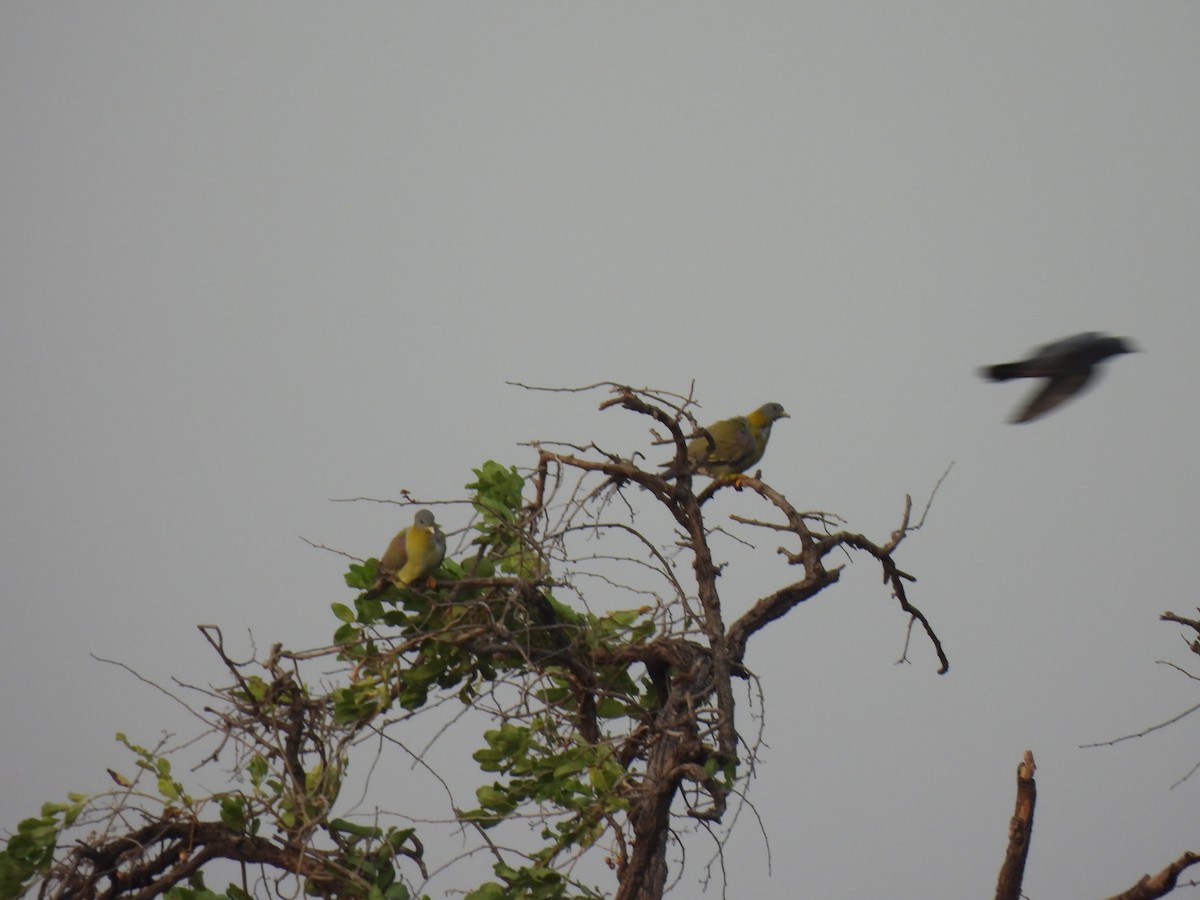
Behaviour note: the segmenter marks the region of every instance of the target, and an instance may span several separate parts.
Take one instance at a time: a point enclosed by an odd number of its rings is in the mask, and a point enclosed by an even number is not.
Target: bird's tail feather
[[[1000,364],[985,367],[980,370],[980,374],[984,377],[994,381],[1003,381],[1015,378],[1021,377],[1026,374],[1023,363],[1019,362]]]

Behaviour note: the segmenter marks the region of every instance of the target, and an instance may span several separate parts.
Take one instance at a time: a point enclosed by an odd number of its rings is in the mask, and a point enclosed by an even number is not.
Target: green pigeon
[[[767,403],[745,416],[738,416],[716,422],[705,429],[712,438],[712,443],[702,434],[689,442],[687,449],[688,458],[700,473],[722,480],[736,480],[736,476],[758,463],[764,455],[773,423],[778,419],[791,417],[779,403]],[[668,477],[679,474],[673,471],[666,473]]]
[[[442,563],[446,550],[446,540],[431,511],[423,508],[416,513],[412,525],[403,529],[393,538],[379,562],[381,578],[399,586],[408,586],[422,579],[432,580],[431,575]]]

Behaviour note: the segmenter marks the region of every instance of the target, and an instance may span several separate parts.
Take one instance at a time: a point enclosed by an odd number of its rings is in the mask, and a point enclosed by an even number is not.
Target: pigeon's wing
[[[384,572],[397,572],[408,562],[407,539],[408,528],[404,528],[393,538],[380,560],[379,569]]]
[[[712,439],[711,444],[706,436],[702,434],[692,439],[688,446],[688,454],[693,462],[707,464],[724,464],[729,461],[731,454],[735,456],[740,452],[739,448],[746,442],[753,443],[745,417],[735,417],[711,424],[704,429]]]
[[[1010,421],[1020,423],[1031,421],[1049,412],[1083,389],[1090,380],[1094,371],[1090,368],[1048,378],[1045,384],[1031,396],[1029,400]]]
[[[741,471],[738,467],[746,465],[753,461],[756,450],[756,445],[753,433],[745,417],[737,417],[717,423],[708,430],[714,439],[715,445],[707,460],[708,465],[728,466],[736,471]]]
[[[401,570],[408,562],[407,540],[408,528],[404,528],[397,533],[380,559],[378,576],[369,592],[369,596],[376,596],[392,583],[391,577]]]

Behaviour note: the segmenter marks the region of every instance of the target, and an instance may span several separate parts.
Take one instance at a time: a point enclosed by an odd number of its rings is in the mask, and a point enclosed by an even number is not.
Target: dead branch
[[[1036,797],[1036,784],[1033,776],[1036,768],[1031,750],[1027,750],[1017,770],[1017,792],[1015,808],[1009,827],[1009,839],[1005,859],[1000,871],[995,896],[997,900],[1020,900],[1023,877],[1031,838]]]
[[[1175,889],[1180,874],[1189,867],[1200,861],[1200,853],[1187,851],[1155,875],[1145,875],[1133,886],[1127,890],[1107,900],[1155,900],[1166,895]]]
[[[219,858],[267,866],[293,874],[324,890],[333,890],[355,878],[337,866],[332,856],[312,849],[297,853],[296,848],[282,846],[263,837],[232,833],[223,823],[186,820],[158,821],[95,846],[82,843],[75,846],[68,858],[67,873],[54,896],[76,898],[122,897],[131,900],[146,900],[159,896],[170,886],[186,882],[188,876],[206,862]]]

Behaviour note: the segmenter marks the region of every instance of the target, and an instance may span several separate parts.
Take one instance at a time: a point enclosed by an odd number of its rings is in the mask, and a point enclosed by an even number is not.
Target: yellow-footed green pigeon
[[[416,513],[412,525],[401,530],[393,539],[380,560],[380,575],[398,586],[408,586],[422,579],[430,577],[443,561],[446,550],[446,540],[430,510],[422,509]]]
[[[717,479],[728,480],[755,465],[763,457],[770,435],[772,424],[778,419],[790,417],[780,403],[766,403],[747,415],[734,417],[716,422],[705,429],[712,438],[712,443],[702,434],[689,442],[687,449],[689,459],[695,466],[697,471]],[[668,476],[679,473],[667,472]]]

